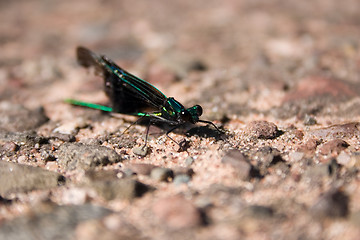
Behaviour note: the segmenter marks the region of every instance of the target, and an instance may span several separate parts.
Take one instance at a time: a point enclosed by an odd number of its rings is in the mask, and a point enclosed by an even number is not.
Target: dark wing
[[[101,74],[103,76],[105,83],[105,91],[110,99],[114,113],[115,112],[138,115],[136,113],[146,113],[159,111],[166,100],[166,96],[153,86],[145,81],[129,73],[121,68],[112,61],[104,56],[100,57],[84,47],[78,47],[77,54],[78,62],[85,67],[95,66],[96,72]]]

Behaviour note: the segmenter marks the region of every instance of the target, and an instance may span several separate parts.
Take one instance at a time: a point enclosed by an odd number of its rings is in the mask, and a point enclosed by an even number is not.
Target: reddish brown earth
[[[0,175],[0,239],[359,239],[360,233],[360,22],[360,2],[355,0],[271,1],[128,1],[41,1],[0,1]],[[147,125],[135,125],[123,132],[137,118],[119,114],[106,114],[96,110],[72,106],[64,102],[67,97],[102,104],[109,103],[103,91],[103,80],[77,64],[75,54],[76,46],[84,46],[100,54],[104,54],[129,71],[153,84],[168,96],[174,97],[186,106],[201,105],[205,111],[201,119],[212,121],[226,133],[220,134],[207,124],[187,125],[169,135],[185,147],[185,151],[163,134],[166,129],[151,127],[147,153],[142,150]]]

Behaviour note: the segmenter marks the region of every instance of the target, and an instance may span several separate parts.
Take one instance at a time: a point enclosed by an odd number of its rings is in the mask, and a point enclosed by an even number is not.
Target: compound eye
[[[203,111],[202,107],[199,105],[197,105],[195,106],[198,116],[201,116],[203,112]]]
[[[189,112],[187,111],[182,111],[181,114],[181,119],[185,121],[190,121],[191,120],[191,116]]]

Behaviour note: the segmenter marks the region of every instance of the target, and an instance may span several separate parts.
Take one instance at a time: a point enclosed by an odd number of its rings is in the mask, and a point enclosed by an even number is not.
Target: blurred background
[[[93,78],[91,74],[86,75],[76,63],[75,48],[80,45],[87,47],[100,54],[105,54],[125,68],[159,87],[166,95],[175,97],[186,104],[192,104],[199,101],[218,112],[222,109],[235,114],[245,114],[254,109],[265,112],[282,104],[288,90],[293,88],[299,79],[315,74],[345,81],[358,91],[360,57],[359,59],[360,19],[358,12],[360,2],[356,0],[347,0],[340,2],[335,0],[291,1],[274,0],[264,1],[243,0],[164,1],[129,0],[51,1],[27,0],[29,1],[0,1],[0,10],[0,100],[9,100],[23,103],[28,106],[53,104],[66,97],[80,96],[86,98],[86,91],[99,102],[103,97],[95,98],[93,94],[102,88],[102,82]]]

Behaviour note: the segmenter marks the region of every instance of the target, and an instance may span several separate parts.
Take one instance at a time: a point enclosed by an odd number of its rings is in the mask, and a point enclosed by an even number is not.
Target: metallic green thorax
[[[195,123],[199,121],[199,115],[200,117],[202,113],[202,109],[201,106],[197,105],[187,109],[180,103],[176,100],[171,97],[166,99],[166,101],[162,107],[160,116],[163,118],[179,123],[183,123],[188,122]]]

